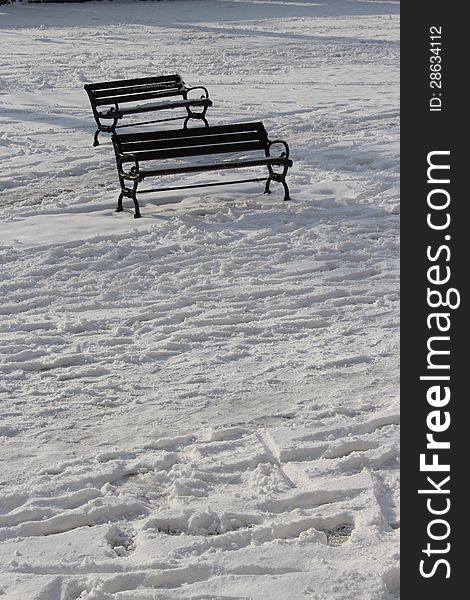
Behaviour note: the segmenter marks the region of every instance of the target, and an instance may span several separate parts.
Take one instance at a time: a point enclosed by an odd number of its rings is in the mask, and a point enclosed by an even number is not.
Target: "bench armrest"
[[[284,152],[281,152],[281,157],[285,158],[289,158],[289,148],[288,143],[282,140],[268,140],[267,144],[266,153],[267,156],[270,156],[270,150],[271,146],[276,144],[280,144],[284,146],[285,150]]]
[[[192,87],[186,88],[186,91],[189,92],[195,90],[202,90],[204,93],[205,94],[201,96],[201,99],[208,99],[209,97],[209,93],[207,88],[203,86],[196,86]]]
[[[100,116],[106,118],[112,118],[117,120],[122,119],[122,115],[120,112],[119,106],[117,102],[115,102],[113,107],[109,108],[105,113],[99,113]]]
[[[121,177],[131,180],[136,181],[140,180],[140,174],[139,163],[135,156],[131,153],[127,153],[122,155],[117,155],[117,160],[118,172]],[[123,167],[123,163],[133,161],[134,165],[126,172]]]

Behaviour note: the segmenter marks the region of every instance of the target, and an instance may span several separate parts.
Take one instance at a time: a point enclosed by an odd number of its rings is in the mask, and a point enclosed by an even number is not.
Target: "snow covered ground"
[[[2,258],[0,320],[0,597],[9,600],[135,600],[152,599],[389,600],[399,598],[398,415],[398,130],[399,4],[386,1],[179,0],[175,1],[0,6],[0,251]],[[262,119],[271,137],[289,141],[294,165],[288,176],[293,201],[284,204],[278,184],[271,196],[263,196],[261,183],[175,192],[145,198],[142,220],[134,221],[129,202],[124,213],[114,213],[118,187],[109,135],[97,149],[91,146],[94,125],[83,84],[89,81],[179,72],[190,85],[207,84],[215,104],[208,114],[211,124]],[[206,181],[204,173],[184,179],[196,183]]]

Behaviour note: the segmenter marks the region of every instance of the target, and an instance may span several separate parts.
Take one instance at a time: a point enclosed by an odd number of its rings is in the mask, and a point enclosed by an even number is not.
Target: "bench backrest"
[[[111,81],[88,84],[84,86],[87,92],[93,107],[113,104],[119,104],[131,102],[135,102],[178,95],[183,95],[187,92],[186,85],[179,74],[153,77]]]
[[[212,154],[244,152],[254,150],[266,150],[268,143],[267,133],[262,122],[239,124],[166,131],[149,132],[134,134],[113,134],[113,142],[116,152],[122,155],[131,154],[138,160],[154,160]]]

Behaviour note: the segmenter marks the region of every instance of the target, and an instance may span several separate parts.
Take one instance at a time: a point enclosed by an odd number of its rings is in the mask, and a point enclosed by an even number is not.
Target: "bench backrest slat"
[[[95,98],[104,98],[114,96],[156,91],[177,91],[183,89],[184,85],[182,83],[168,82],[163,83],[155,83],[138,86],[128,87],[120,87],[103,90],[97,90],[94,92]]]
[[[178,130],[163,130],[159,131],[125,134],[115,134],[117,141],[121,144],[130,142],[149,141],[154,141],[166,139],[170,139],[185,138],[212,135],[219,135],[229,133],[258,132],[260,136],[268,136],[262,122],[248,122],[250,123],[232,124],[217,126],[212,126],[208,129],[204,127],[197,127]]]
[[[123,80],[118,80],[102,82],[98,82],[90,84],[86,84],[85,88],[91,91],[121,87],[135,86],[147,84],[166,82],[179,82],[184,83],[180,75],[178,74],[169,75]]]
[[[168,97],[182,94],[182,89],[174,89],[167,91],[159,91],[159,90],[150,92],[127,95],[117,95],[104,98],[97,98],[95,101],[96,106],[101,106],[109,104],[133,102]]]
[[[170,149],[200,146],[208,146],[218,144],[223,144],[245,142],[261,142],[262,138],[257,131],[242,133],[233,133],[193,137],[195,136],[169,139],[164,139],[148,141],[142,141],[126,142],[122,143],[120,148],[123,153],[133,153],[148,150]]]
[[[172,158],[178,158],[211,154],[232,153],[236,153],[253,150],[261,150],[267,146],[264,142],[259,141],[255,142],[246,142],[227,144],[220,144],[201,146],[195,146],[183,148],[177,148],[162,150],[135,152],[132,154],[139,160],[156,160]]]

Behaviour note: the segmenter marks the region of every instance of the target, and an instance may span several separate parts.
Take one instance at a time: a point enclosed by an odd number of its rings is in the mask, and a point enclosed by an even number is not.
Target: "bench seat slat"
[[[108,89],[118,87],[123,87],[140,85],[163,82],[182,82],[182,77],[178,74],[173,74],[169,75],[157,76],[151,77],[130,79],[124,80],[118,80],[102,82],[97,82],[90,84],[86,84],[86,87],[91,90]]]
[[[167,130],[126,134],[117,134],[117,139],[120,143],[124,143],[136,141],[157,140],[164,139],[174,139],[184,137],[215,135],[223,134],[233,132],[240,132],[259,131],[266,135],[263,122],[248,122],[250,123],[232,124],[207,127],[194,127],[178,130]]]
[[[266,144],[262,142],[243,142],[239,143],[214,145],[209,145],[193,147],[152,151],[134,152],[133,153],[137,160],[155,160],[195,156],[199,156],[209,154],[213,154],[232,153],[264,149]]]
[[[177,108],[183,107],[212,106],[212,101],[209,99],[195,99],[191,100],[182,100],[172,101],[164,103],[152,104],[141,106],[120,109],[118,111],[121,115],[134,114]]]
[[[169,102],[126,108],[121,108],[117,111],[98,112],[99,118],[114,118],[117,114],[122,116],[126,115],[157,111],[183,107],[202,106],[212,106],[212,101],[208,99],[196,99],[194,100],[185,100]]]
[[[255,132],[237,133],[232,133],[214,136],[183,137],[174,139],[168,139],[147,141],[131,142],[127,142],[121,145],[121,151],[124,153],[133,153],[148,150],[155,150],[207,145],[220,144],[243,142],[261,142],[259,132]]]
[[[139,86],[125,87],[118,87],[110,89],[93,91],[95,98],[104,98],[121,95],[125,95],[139,93],[157,91],[181,91],[184,87],[183,83],[168,82],[166,83],[159,83],[147,84]]]
[[[281,165],[288,164],[290,167],[292,164],[292,160],[280,157],[267,157],[269,158],[240,161],[222,162],[217,164],[199,165],[187,167],[180,167],[149,170],[143,170],[140,172],[143,178],[150,176],[168,175],[173,174],[192,173],[208,171],[214,171],[228,169],[272,165]]]

